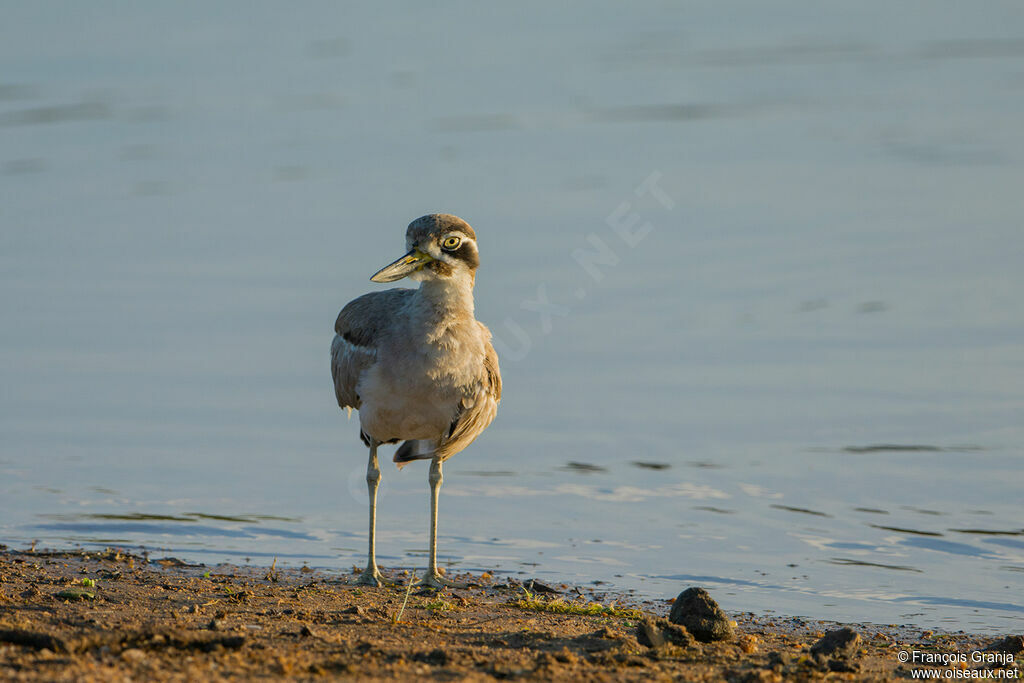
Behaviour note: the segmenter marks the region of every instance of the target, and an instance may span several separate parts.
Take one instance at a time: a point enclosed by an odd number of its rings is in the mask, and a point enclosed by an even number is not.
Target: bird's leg
[[[441,460],[435,457],[431,462],[428,480],[431,488],[431,509],[428,568],[425,574],[416,585],[437,588],[449,587],[456,584],[443,578],[437,568],[436,552],[438,505],[440,487],[443,481]]]
[[[367,567],[358,578],[357,583],[361,585],[379,586],[384,584],[385,580],[376,564],[375,555],[375,538],[376,504],[377,490],[381,476],[377,454],[378,441],[370,440],[370,451],[366,479],[368,487],[369,507],[369,527]]]

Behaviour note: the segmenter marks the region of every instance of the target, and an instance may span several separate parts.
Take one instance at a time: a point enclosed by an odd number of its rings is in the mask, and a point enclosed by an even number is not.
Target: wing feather
[[[467,447],[471,443],[488,427],[495,417],[501,399],[502,387],[498,357],[492,345],[490,332],[483,324],[479,323],[485,338],[485,352],[479,380],[473,388],[460,403],[460,410],[447,438],[443,439],[433,453],[443,461]]]
[[[378,344],[384,329],[395,314],[404,306],[407,298],[416,290],[398,288],[370,293],[357,298],[347,304],[338,315],[335,325],[336,334],[331,345],[331,367],[336,397],[341,408],[359,409],[361,405],[358,389],[363,373],[376,362]]]

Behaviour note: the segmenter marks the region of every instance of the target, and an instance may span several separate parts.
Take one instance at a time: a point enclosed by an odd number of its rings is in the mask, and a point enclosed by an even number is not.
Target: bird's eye
[[[454,250],[458,248],[461,242],[461,238],[454,236],[449,236],[443,240],[442,244],[442,248],[446,250],[450,251]]]

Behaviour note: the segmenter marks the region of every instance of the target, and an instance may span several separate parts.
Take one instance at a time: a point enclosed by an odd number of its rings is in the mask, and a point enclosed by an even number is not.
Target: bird
[[[337,316],[331,350],[331,369],[338,406],[351,414],[353,409],[359,412],[360,438],[370,450],[366,477],[369,501],[368,563],[356,583],[376,587],[386,582],[375,560],[376,496],[381,475],[377,452],[380,445],[402,442],[392,458],[399,469],[416,460],[429,460],[430,511],[428,568],[416,586],[439,588],[454,585],[438,571],[436,554],[438,505],[443,463],[474,441],[494,421],[502,393],[501,372],[489,329],[475,318],[473,289],[480,260],[476,233],[465,220],[450,214],[430,214],[413,220],[406,229],[406,253],[370,277],[375,283],[389,283],[406,278],[421,283],[417,289],[395,288],[367,293],[346,304]]]

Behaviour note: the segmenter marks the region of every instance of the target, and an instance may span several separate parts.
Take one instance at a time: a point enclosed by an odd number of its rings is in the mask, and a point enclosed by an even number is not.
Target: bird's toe
[[[432,588],[436,589],[451,588],[459,588],[460,584],[444,578],[438,571],[429,571],[413,586],[423,588]]]
[[[369,567],[361,573],[356,582],[357,585],[361,585],[377,587],[385,585],[387,582],[377,567]]]

